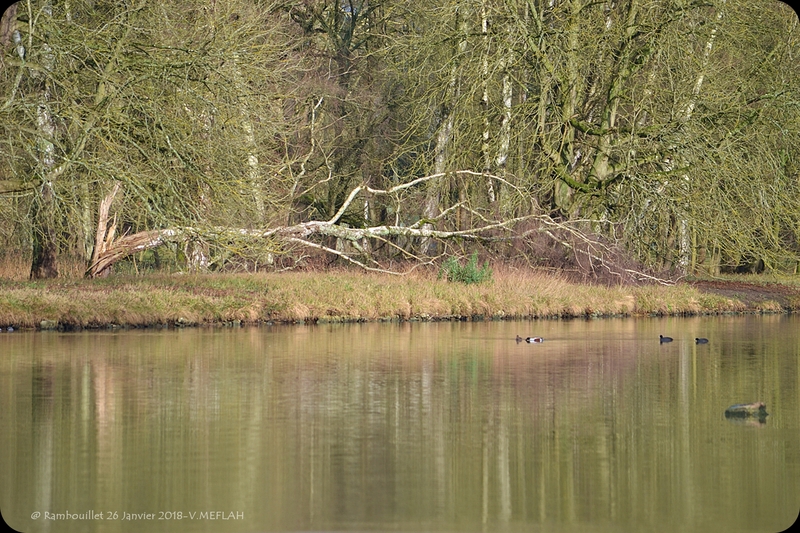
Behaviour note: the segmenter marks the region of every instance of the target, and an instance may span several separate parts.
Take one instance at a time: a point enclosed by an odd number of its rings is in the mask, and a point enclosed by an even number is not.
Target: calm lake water
[[[8,524],[23,532],[240,531],[365,531],[718,532],[783,531],[798,518],[800,504],[800,316],[752,316],[576,321],[423,323],[64,333],[26,332],[0,333],[0,511]],[[723,412],[730,404],[764,401],[770,414],[765,420],[728,421]],[[516,334],[544,336],[543,344],[516,343]],[[661,333],[675,337],[675,342],[659,345]],[[709,337],[708,345],[695,345],[694,337]]]

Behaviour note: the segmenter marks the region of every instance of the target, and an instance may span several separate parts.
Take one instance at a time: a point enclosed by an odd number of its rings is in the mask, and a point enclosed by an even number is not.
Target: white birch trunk
[[[691,95],[688,102],[685,107],[683,115],[683,120],[687,122],[692,118],[693,112],[698,100],[705,78],[712,50],[719,26],[723,17],[724,13],[721,8],[716,15],[716,19],[707,42],[704,48],[700,71],[693,87]],[[678,266],[680,273],[687,274],[692,266],[692,248],[691,229],[685,214],[678,222],[679,255]],[[688,188],[690,180],[689,174],[683,174],[681,177],[683,184]],[[727,0],[722,0],[723,6]]]
[[[489,66],[490,44],[488,32],[488,28],[489,24],[485,1],[481,5],[481,24],[484,47],[482,66],[482,80],[483,92],[481,100],[484,118],[483,123],[484,127],[482,135],[482,150],[484,162],[483,167],[483,171],[487,174],[492,173],[492,165],[489,142],[490,138],[489,103],[488,84],[489,86]],[[496,196],[493,183],[491,179],[487,179],[487,193],[489,204],[496,202]]]
[[[455,60],[450,75],[449,90],[452,97],[450,107],[444,110],[437,137],[434,153],[434,174],[444,174],[447,170],[449,148],[454,125],[453,106],[457,103],[459,90],[458,83],[458,64]],[[433,183],[428,186],[424,202],[422,215],[424,219],[433,220],[439,215],[440,189],[437,184]],[[466,36],[467,31],[466,24],[462,18],[457,29],[462,36],[458,46],[458,54],[464,54],[467,45]],[[429,254],[433,252],[431,238],[425,237],[421,242],[421,249],[424,254]],[[427,222],[421,226],[423,230],[430,231],[434,229],[432,224]]]
[[[502,83],[503,107],[503,115],[501,120],[500,137],[500,144],[497,157],[496,162],[498,168],[505,168],[509,152],[510,144],[510,133],[513,92],[513,86],[508,72],[504,72]]]
[[[55,220],[56,196],[54,182],[59,173],[56,168],[55,125],[50,106],[51,94],[49,81],[45,75],[44,85],[36,110],[38,136],[37,145],[38,169],[41,179],[37,198],[34,202],[33,215],[34,241],[32,266],[30,276],[33,279],[58,277],[57,258],[57,247],[55,231]],[[50,45],[45,42],[41,45],[40,62],[45,72],[52,72],[55,66],[55,55]],[[48,17],[52,16],[52,6],[48,3],[42,7],[42,13]],[[32,78],[38,78],[44,74],[31,69]]]
[[[249,184],[253,193],[258,220],[259,223],[263,223],[265,219],[265,208],[263,194],[263,186],[260,175],[259,160],[257,155],[258,147],[256,143],[254,130],[252,121],[249,114],[247,105],[243,103],[239,106],[241,117],[241,126],[245,136],[245,143],[249,150],[247,157],[247,165],[248,169],[247,174]],[[241,73],[239,62],[239,56],[238,52],[233,52],[233,71],[234,79],[237,91],[242,95],[247,94],[247,90],[246,83]]]
[[[719,25],[723,17],[724,13],[720,8],[716,16],[716,20],[708,40],[704,48],[700,71],[694,85],[690,99],[685,108],[683,117],[686,122],[691,118],[704,82],[705,76],[714,42],[715,40]],[[727,0],[722,0],[723,6]]]
[[[509,70],[512,60],[512,53],[509,48],[507,57],[502,59],[500,66],[503,74],[502,81],[502,95],[503,115],[502,113],[499,135],[499,145],[497,155],[495,161],[498,175],[505,179],[507,178],[507,163],[511,141],[511,125],[513,94],[513,85]],[[503,207],[503,186],[499,182],[497,193],[501,203],[501,210]]]

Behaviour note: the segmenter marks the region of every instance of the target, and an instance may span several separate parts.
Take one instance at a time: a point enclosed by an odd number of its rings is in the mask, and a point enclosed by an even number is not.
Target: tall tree
[[[6,53],[7,68],[19,73],[6,78],[17,83],[2,110],[7,152],[13,155],[12,174],[33,197],[31,223],[34,245],[32,277],[53,276],[57,271],[48,266],[59,246],[63,251],[76,236],[85,241],[76,248],[93,249],[96,233],[84,224],[87,219],[110,225],[99,232],[127,233],[177,225],[201,228],[234,216],[243,226],[264,224],[265,205],[282,195],[277,154],[287,121],[279,101],[290,91],[283,82],[287,69],[277,68],[290,43],[275,23],[275,10],[246,1],[207,6],[191,2],[154,3],[117,1],[105,3],[90,2],[53,5],[22,1],[16,17],[23,42],[28,43],[26,56],[18,60]],[[97,210],[116,183],[123,184],[115,202],[118,217],[98,221]],[[273,161],[274,171],[263,167],[261,161]],[[35,152],[26,151],[26,146],[38,146]]]

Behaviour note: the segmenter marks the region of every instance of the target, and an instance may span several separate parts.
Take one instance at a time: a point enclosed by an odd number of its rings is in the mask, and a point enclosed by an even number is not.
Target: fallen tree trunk
[[[359,250],[358,240],[370,239],[384,240],[389,237],[400,236],[428,239],[446,239],[458,237],[464,239],[485,239],[488,232],[503,229],[510,231],[513,225],[530,217],[524,217],[505,221],[487,220],[477,213],[477,217],[485,222],[482,226],[468,230],[456,231],[442,231],[433,229],[433,225],[457,208],[468,209],[460,203],[444,210],[435,219],[423,219],[411,226],[385,225],[363,228],[346,227],[337,223],[360,194],[366,193],[375,196],[396,196],[406,190],[428,182],[446,177],[448,173],[439,173],[415,179],[388,189],[376,189],[363,185],[353,189],[335,215],[327,221],[310,221],[288,226],[258,230],[224,227],[201,228],[195,227],[181,227],[145,231],[115,239],[116,224],[108,228],[109,209],[119,189],[119,184],[100,202],[94,252],[85,276],[94,277],[103,276],[114,263],[132,254],[159,246],[167,242],[191,241],[222,242],[244,238],[249,239],[271,239],[282,240],[334,253],[351,262],[366,268],[370,268],[349,255],[308,240],[313,236],[325,236],[350,241]],[[502,178],[466,170],[451,173],[458,174],[482,176],[508,183]],[[404,250],[407,255],[413,257],[411,253]]]
[[[581,259],[590,261],[589,269],[600,268],[614,276],[668,283],[668,281],[635,270],[625,269],[613,264],[613,251],[611,247],[583,233],[579,228],[582,221],[559,222],[544,214],[534,214],[502,220],[486,219],[484,215],[461,203],[451,206],[432,219],[421,219],[409,226],[395,225],[383,225],[360,228],[338,224],[341,218],[357,196],[363,192],[373,195],[390,195],[430,180],[444,177],[446,174],[434,174],[384,190],[361,186],[352,190],[342,206],[332,218],[324,221],[314,220],[293,225],[262,229],[219,227],[182,227],[144,231],[114,239],[113,228],[101,236],[101,227],[107,226],[108,208],[117,188],[101,202],[97,241],[92,261],[86,273],[87,277],[95,277],[103,274],[116,262],[132,254],[160,246],[169,242],[186,244],[192,242],[224,244],[243,240],[273,241],[300,245],[336,255],[349,262],[367,270],[396,274],[400,274],[382,267],[365,253],[362,244],[370,239],[393,245],[408,258],[423,264],[428,264],[436,259],[415,257],[411,251],[390,242],[391,237],[407,237],[422,240],[442,240],[455,239],[487,242],[525,240],[533,232],[544,233]],[[458,208],[471,212],[482,224],[469,229],[449,231],[433,229],[437,223]],[[358,256],[315,242],[314,237],[332,237],[350,242]],[[521,232],[517,229],[522,222],[536,221],[536,229]],[[465,174],[486,175],[469,171],[458,171]],[[500,177],[491,177],[512,186]],[[530,212],[537,211],[533,205]]]
[[[612,254],[609,247],[591,238],[575,228],[544,215],[514,218],[501,223],[489,224],[471,230],[451,231],[432,230],[427,227],[379,226],[364,228],[351,228],[334,224],[328,221],[313,221],[265,230],[255,230],[239,228],[179,228],[152,230],[124,236],[114,241],[100,253],[87,271],[87,277],[96,277],[116,262],[134,253],[157,247],[170,242],[186,242],[190,241],[219,242],[246,239],[272,239],[296,244],[334,254],[349,262],[366,270],[395,274],[400,273],[380,267],[374,260],[371,266],[348,253],[325,246],[310,239],[316,236],[333,237],[351,242],[358,251],[360,241],[366,238],[384,240],[389,237],[400,236],[445,240],[454,238],[478,241],[518,240],[527,238],[531,232],[518,233],[513,231],[514,225],[534,219],[540,224],[536,231],[546,234],[569,250],[593,263],[592,268],[602,269],[614,276],[625,276],[638,281],[650,281],[665,284],[672,282],[634,269],[619,268],[608,259]],[[558,237],[554,233],[557,230],[572,236],[571,242]],[[432,261],[413,257],[408,251],[403,252],[422,263]],[[497,230],[507,230],[504,236],[496,235]]]
[[[124,236],[111,242],[106,241],[103,250],[93,255],[93,260],[86,272],[86,276],[92,278],[104,275],[114,263],[137,252],[148,250],[162,245],[172,238],[177,238],[184,233],[179,229],[163,229],[146,231]]]
[[[116,219],[109,228],[108,223],[110,208],[112,203],[121,186],[120,182],[115,182],[114,186],[110,192],[100,201],[98,212],[98,219],[94,247],[91,260],[89,265],[97,265],[101,257],[110,247],[114,240],[116,229]],[[109,264],[101,269],[92,271],[90,277],[98,277],[107,275],[111,265]]]
[[[245,238],[252,239],[269,239],[284,240],[336,254],[353,263],[364,266],[346,254],[328,247],[315,243],[309,239],[315,236],[327,236],[346,240],[356,244],[366,238],[384,239],[393,236],[400,236],[441,239],[458,238],[470,240],[487,240],[492,238],[482,234],[512,225],[523,219],[514,219],[505,223],[489,225],[471,231],[440,231],[427,228],[396,226],[381,226],[365,228],[351,228],[324,221],[313,221],[265,230],[255,230],[240,228],[198,228],[194,227],[151,230],[124,236],[112,241],[104,240],[103,245],[93,256],[93,260],[87,272],[87,277],[98,277],[116,262],[132,254],[154,248],[169,242],[185,242],[189,240],[220,242]]]

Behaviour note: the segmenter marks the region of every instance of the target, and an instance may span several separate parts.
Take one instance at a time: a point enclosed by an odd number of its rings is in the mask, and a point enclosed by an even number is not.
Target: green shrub
[[[492,273],[487,260],[482,267],[478,268],[478,257],[477,252],[474,252],[467,263],[463,267],[456,257],[451,256],[443,263],[439,272],[439,280],[443,277],[452,282],[460,282],[466,284],[479,283],[491,279]]]

